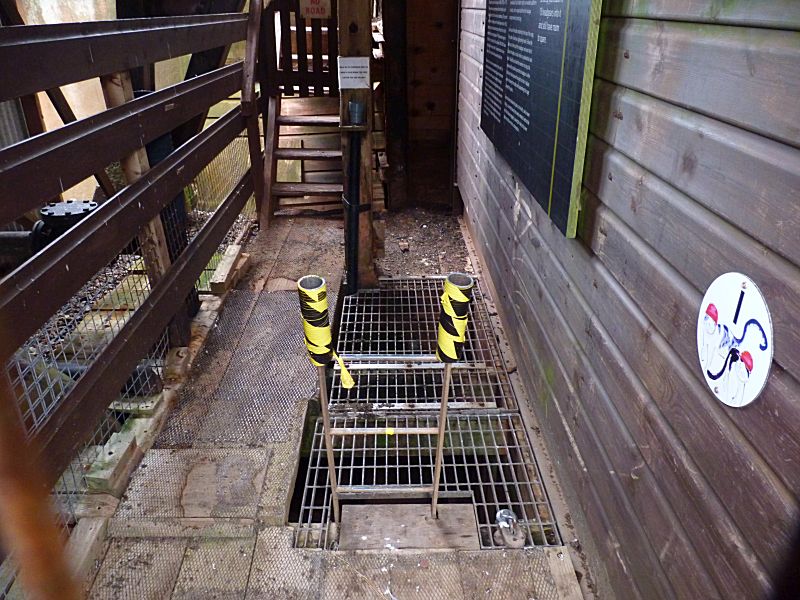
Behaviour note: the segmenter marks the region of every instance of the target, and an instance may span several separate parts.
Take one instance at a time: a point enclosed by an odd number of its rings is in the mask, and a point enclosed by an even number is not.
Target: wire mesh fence
[[[249,167],[249,155],[247,138],[239,135],[225,149],[202,170],[186,190],[188,213],[188,231],[190,239],[197,232],[235,187]],[[251,198],[228,232],[196,283],[197,292],[210,292],[210,280],[219,264],[228,246],[241,241],[256,217],[255,200]]]
[[[20,415],[29,437],[40,431],[78,382],[122,329],[136,310],[146,302],[151,290],[151,279],[138,241],[134,238],[116,258],[98,272],[32,336],[23,344],[6,364],[5,374],[16,398]],[[97,459],[102,446],[121,429],[143,400],[162,392],[162,377],[169,345],[166,330],[148,354],[135,367],[116,398],[109,398],[109,408],[98,422],[92,437],[75,457],[53,489],[53,498],[66,530],[76,519],[76,509],[81,495],[87,491],[86,473]],[[171,260],[176,259],[239,182],[250,166],[246,137],[237,137],[199,173],[195,180],[164,209],[161,216]],[[241,241],[255,217],[255,203],[252,197],[221,243],[219,249],[197,281],[196,291],[207,291],[209,281],[226,247],[235,241]],[[199,306],[196,292],[187,299],[187,308],[194,313]]]

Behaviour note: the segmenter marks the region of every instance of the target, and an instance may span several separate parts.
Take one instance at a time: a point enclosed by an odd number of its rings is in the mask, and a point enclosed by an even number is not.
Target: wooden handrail
[[[226,234],[253,193],[252,178],[249,170],[243,174],[238,184],[190,242],[184,251],[151,291],[146,302],[135,311],[119,332],[101,352],[95,361],[62,401],[35,438],[42,461],[46,461],[45,486],[53,485],[94,430],[96,424],[108,406],[108,400],[117,394],[140,359],[152,348],[214,254]]]
[[[59,86],[109,74],[199,51],[229,45],[245,38],[247,15],[232,13],[200,16],[166,17],[49,25],[34,25],[0,28],[0,101],[10,99]]]
[[[0,150],[0,223],[9,222],[29,210],[34,210],[66,188],[79,182],[96,170],[104,167],[172,129],[234,93],[242,84],[242,63],[237,63],[136,99],[128,103]],[[26,194],[19,194],[19,189],[24,189]]]
[[[238,106],[200,134],[176,150],[171,155],[148,172],[146,176],[123,190],[42,251],[0,282],[0,328],[5,332],[0,341],[0,365],[4,362],[98,271],[112,260],[136,235],[141,227],[154,217],[215,157],[244,129],[245,123]]]

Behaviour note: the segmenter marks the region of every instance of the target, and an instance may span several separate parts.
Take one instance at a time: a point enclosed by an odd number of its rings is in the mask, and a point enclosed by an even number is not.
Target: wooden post
[[[372,124],[373,118],[372,93],[371,89],[340,89],[340,118],[343,125],[349,124],[348,104],[351,99],[365,103],[366,123],[367,127],[361,141],[360,189],[359,203],[364,211],[360,214],[359,233],[358,281],[361,287],[373,287],[377,285],[377,277],[373,260],[373,234],[371,208],[372,204]],[[344,57],[353,56],[372,57],[371,8],[371,0],[340,0],[338,4],[339,44],[339,55]],[[349,165],[349,134],[343,131],[342,147],[343,172],[347,174]]]
[[[267,97],[265,112],[265,125],[264,129],[265,137],[264,166],[263,172],[264,182],[264,200],[259,218],[260,228],[267,228],[271,223],[277,204],[277,199],[273,192],[273,185],[275,181],[277,170],[277,152],[279,140],[279,129],[278,118],[280,114],[281,104],[280,92],[276,92],[279,95]]]
[[[79,596],[77,587],[66,560],[62,538],[47,488],[43,484],[43,477],[34,458],[37,454],[28,446],[13,394],[8,385],[6,377],[0,377],[0,535],[5,549],[14,554],[15,560],[19,567],[19,578],[27,598],[39,600],[77,600]]]
[[[441,474],[443,456],[444,438],[446,433],[447,415],[447,406],[451,381],[452,371],[452,363],[447,363],[444,368],[442,393],[441,400],[438,429],[437,448],[435,459],[431,513],[433,519],[438,518],[437,514],[439,491],[439,486]]]
[[[138,237],[151,286],[155,285],[169,268],[171,264],[163,225],[160,214],[149,222]],[[100,77],[104,96],[108,108],[119,106],[134,99],[131,75],[127,71]],[[141,147],[120,160],[121,168],[128,184],[138,181],[150,168],[145,148]]]
[[[406,154],[408,142],[407,75],[406,0],[392,0],[383,7],[384,15],[384,55],[386,94],[386,139],[387,157],[389,164],[387,181],[389,206],[393,209],[405,206],[407,202],[407,183]]]
[[[248,145],[251,162],[251,176],[253,180],[257,219],[259,218],[262,210],[264,194],[264,182],[263,178],[264,162],[262,155],[255,87],[260,28],[263,9],[261,0],[251,0],[250,11],[247,30],[242,93],[242,111],[247,120],[247,133]]]

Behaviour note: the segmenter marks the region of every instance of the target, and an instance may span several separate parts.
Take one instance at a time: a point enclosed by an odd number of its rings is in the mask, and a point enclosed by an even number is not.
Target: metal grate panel
[[[345,296],[339,330],[338,353],[351,361],[370,360],[436,361],[435,354],[440,304],[444,278],[440,277],[382,278],[377,289],[361,290],[357,294]],[[472,367],[502,368],[503,364],[480,285],[476,285],[471,306],[464,350],[464,363]]]
[[[518,414],[461,414],[448,417],[440,497],[446,500],[473,502],[482,548],[503,547],[493,539],[496,513],[500,508],[510,508],[515,512],[526,535],[526,546],[560,544],[560,538],[539,469]],[[436,435],[403,435],[344,436],[335,438],[334,449],[339,485],[354,486],[371,485],[428,485],[432,484]],[[317,419],[297,523],[295,546],[331,548],[336,538],[330,529],[331,515],[330,490],[321,421]],[[385,417],[339,416],[333,415],[332,427],[436,427],[436,415],[409,415]]]
[[[443,365],[406,364],[372,366],[362,363],[347,367],[357,384],[349,390],[342,387],[339,370],[334,370],[330,396],[331,411],[439,410],[443,380]],[[452,386],[448,406],[449,410],[470,409],[515,409],[516,403],[508,376],[504,371],[455,368],[452,373]]]

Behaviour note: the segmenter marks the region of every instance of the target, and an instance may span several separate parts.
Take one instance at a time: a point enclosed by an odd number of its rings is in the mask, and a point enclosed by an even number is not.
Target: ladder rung
[[[305,183],[280,182],[272,184],[272,195],[280,197],[315,196],[334,196],[341,195],[343,191],[343,186],[341,183],[337,184],[325,183]]]
[[[341,149],[319,149],[297,148],[277,148],[274,154],[279,160],[316,160],[320,161],[331,160],[340,160],[342,157]]]
[[[361,486],[337,486],[337,492],[339,495],[352,494],[369,494],[392,495],[417,494],[433,494],[433,486],[390,485],[363,485]]]
[[[279,125],[298,126],[336,127],[340,124],[339,114],[336,115],[279,115],[277,121]]]
[[[369,427],[361,428],[334,427],[330,429],[330,433],[335,436],[358,435],[411,435],[415,434],[426,435],[438,435],[438,427],[424,427],[370,428]]]

